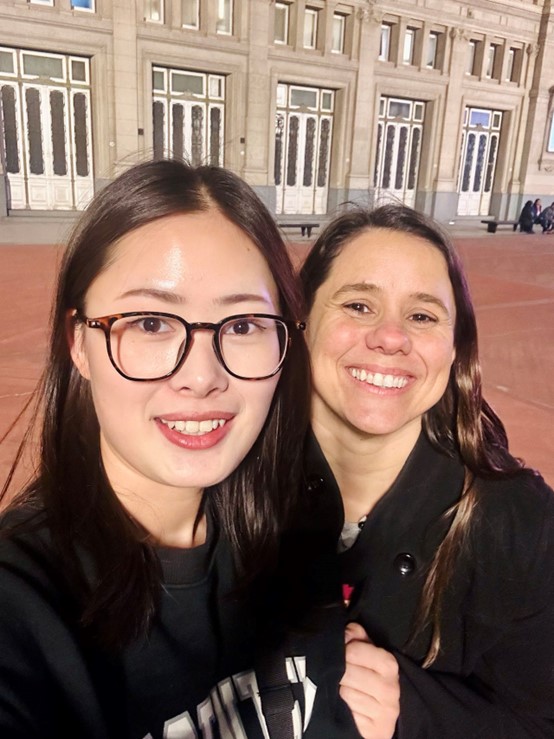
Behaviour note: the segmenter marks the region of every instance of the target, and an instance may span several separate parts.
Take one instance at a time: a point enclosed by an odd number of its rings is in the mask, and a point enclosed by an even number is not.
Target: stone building
[[[164,155],[184,155],[192,161],[222,163],[247,179],[278,216],[320,221],[346,199],[368,203],[391,196],[445,221],[484,216],[514,217],[525,199],[540,197],[549,204],[554,198],[554,11],[550,0],[482,0],[478,4],[443,0],[135,0],[0,0],[0,77],[1,99],[0,221],[5,224],[23,215],[49,217],[82,209],[95,190],[132,162]]]

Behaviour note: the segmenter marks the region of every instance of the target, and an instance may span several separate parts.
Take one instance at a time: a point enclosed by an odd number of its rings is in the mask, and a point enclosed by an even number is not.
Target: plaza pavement
[[[554,486],[554,235],[527,235],[505,230],[490,235],[474,224],[471,228],[453,226],[453,235],[466,267],[477,312],[485,395],[506,424],[512,453],[524,458],[528,465],[539,469],[550,485]],[[43,366],[46,334],[56,266],[62,251],[62,246],[29,244],[0,244],[0,481],[3,482],[27,423],[25,414],[13,425],[32,392]],[[292,257],[299,263],[309,247],[309,241],[304,239],[291,244]]]

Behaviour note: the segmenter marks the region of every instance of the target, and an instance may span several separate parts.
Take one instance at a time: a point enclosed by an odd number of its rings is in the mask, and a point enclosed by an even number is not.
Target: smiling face
[[[90,383],[101,435],[101,456],[111,485],[121,498],[134,494],[151,499],[165,490],[188,489],[194,493],[223,480],[238,466],[255,441],[265,421],[279,376],[259,381],[238,380],[227,373],[214,354],[211,331],[195,331],[186,359],[176,373],[163,381],[134,382],[119,375],[109,360],[103,332],[78,324],[71,355],[78,369]],[[107,267],[92,283],[86,295],[85,312],[89,318],[134,311],[162,311],[178,315],[190,322],[217,322],[229,315],[247,313],[279,314],[278,292],[267,263],[252,241],[216,209],[205,212],[165,217],[136,229],[119,240]]]
[[[313,414],[314,428],[325,428],[329,434],[339,435],[347,430],[357,435],[380,436],[408,433],[415,439],[421,427],[422,415],[440,399],[446,388],[454,355],[455,302],[445,260],[437,248],[425,240],[407,233],[384,229],[369,229],[356,236],[344,246],[334,261],[327,279],[317,290],[308,321],[307,338],[311,354],[314,387]]]

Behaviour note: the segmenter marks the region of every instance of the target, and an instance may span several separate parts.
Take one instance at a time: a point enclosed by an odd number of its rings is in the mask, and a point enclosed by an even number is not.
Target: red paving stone
[[[467,270],[478,319],[485,394],[506,425],[513,453],[524,458],[529,465],[538,468],[550,484],[554,485],[554,281],[554,236],[507,234],[455,238]],[[25,427],[24,419],[7,433],[28,399],[39,377],[44,359],[46,336],[55,271],[61,251],[59,246],[0,246],[0,308],[3,318],[0,334],[0,478],[2,482]],[[293,257],[298,265],[309,248],[308,242],[291,244]]]

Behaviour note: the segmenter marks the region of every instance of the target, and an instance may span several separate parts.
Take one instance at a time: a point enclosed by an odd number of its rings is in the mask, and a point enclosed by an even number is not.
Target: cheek
[[[339,358],[357,343],[359,337],[355,327],[348,322],[336,320],[325,324],[321,323],[317,330],[313,335],[308,337],[308,345],[312,358],[317,357]]]

